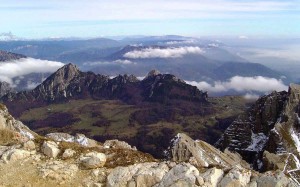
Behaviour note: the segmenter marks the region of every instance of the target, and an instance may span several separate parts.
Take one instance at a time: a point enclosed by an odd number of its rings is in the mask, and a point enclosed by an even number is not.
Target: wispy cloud
[[[28,58],[17,60],[10,62],[4,62],[0,63],[0,81],[4,81],[9,83],[12,87],[16,86],[14,82],[13,83],[13,78],[23,76],[32,73],[50,73],[54,72],[59,68],[63,66],[64,64],[60,62],[51,61]]]
[[[139,50],[135,50],[130,52],[128,52],[125,54],[124,55],[125,58],[138,59],[157,58],[179,58],[185,56],[183,55],[192,54],[202,54],[205,52],[199,47],[179,47],[175,48],[148,48]]]
[[[233,77],[227,81],[223,82],[219,81],[214,82],[214,84],[211,84],[204,81],[200,82],[191,81],[187,81],[187,83],[196,86],[201,90],[202,90],[214,93],[222,92],[226,92],[232,90],[239,92],[243,92],[252,91],[264,93],[266,92],[287,90],[289,88],[282,81],[274,78],[262,77],[263,76],[247,77],[235,76]]]
[[[300,5],[298,0],[289,0],[285,1],[271,0],[245,0],[241,1],[231,0],[218,0],[214,1],[208,0],[154,0],[150,1],[130,0],[112,0],[108,1],[100,0],[91,0],[87,1],[79,0],[72,0],[72,2],[65,0],[38,1],[34,0],[22,1],[18,0],[4,1],[0,1],[0,20],[2,23],[0,32],[8,31],[12,29],[18,29],[18,33],[32,34],[33,36],[46,34],[61,35],[68,33],[69,35],[86,34],[84,31],[89,31],[89,34],[108,35],[115,34],[147,34],[160,31],[161,34],[178,34],[177,30],[184,31],[191,35],[198,34],[200,31],[208,33],[219,31],[218,33],[223,34],[226,29],[229,33],[231,28],[240,28],[246,24],[253,29],[253,22],[262,23],[262,25],[271,24],[275,17],[282,17],[296,27],[294,24],[299,16]],[[275,23],[280,28],[287,24],[279,21]],[[238,24],[231,22],[237,18],[241,19]],[[197,26],[193,23],[188,23],[188,20],[196,20]],[[132,33],[123,33],[124,29]],[[222,23],[216,23],[217,20],[222,20]],[[37,14],[46,15],[48,16],[36,16]],[[21,23],[19,17],[23,18]],[[9,21],[5,20],[9,17]],[[137,23],[134,21],[142,21]],[[277,33],[277,30],[272,31]]]

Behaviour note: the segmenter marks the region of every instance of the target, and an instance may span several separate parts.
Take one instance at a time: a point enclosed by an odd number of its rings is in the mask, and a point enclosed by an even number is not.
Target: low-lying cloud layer
[[[192,54],[203,54],[204,52],[204,50],[199,47],[179,47],[175,48],[166,48],[162,49],[158,48],[148,48],[140,50],[136,50],[129,52],[128,52],[125,54],[124,55],[125,58],[138,59],[157,58],[179,58],[185,56],[183,55]]]
[[[282,81],[274,78],[262,77],[263,76],[247,77],[235,76],[225,82],[217,81],[214,82],[214,84],[210,84],[204,81],[200,82],[192,81],[185,81],[189,84],[196,86],[201,90],[207,91],[212,93],[225,92],[232,90],[234,91],[241,92],[246,92],[251,91],[264,93],[266,92],[287,90],[288,88]]]
[[[23,58],[25,59],[21,59],[9,62],[4,62],[0,63],[0,81],[4,81],[8,83],[13,87],[15,87],[16,86],[14,82],[13,83],[13,78],[22,76],[33,73],[50,73],[54,72],[59,68],[63,66],[64,64],[60,62],[51,61],[35,59],[31,58]]]
[[[119,60],[111,61],[112,62],[107,61],[93,62],[86,62],[82,64],[85,66],[94,66],[105,65],[109,65],[118,64],[125,65],[136,64],[136,63],[129,60],[125,60],[117,59]]]

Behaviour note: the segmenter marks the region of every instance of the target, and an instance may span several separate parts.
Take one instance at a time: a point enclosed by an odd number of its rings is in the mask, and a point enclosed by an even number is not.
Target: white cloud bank
[[[200,82],[192,81],[186,81],[187,83],[197,87],[201,90],[202,90],[214,93],[223,92],[230,91],[228,90],[233,90],[239,92],[243,92],[252,91],[265,93],[266,92],[287,90],[288,88],[282,81],[274,78],[262,77],[263,76],[247,77],[235,76],[225,82],[217,81],[213,83],[215,84],[210,84],[204,81]]]
[[[162,49],[158,48],[148,48],[140,50],[136,50],[129,52],[125,53],[124,56],[125,58],[138,59],[157,58],[179,58],[185,56],[183,55],[192,54],[203,54],[204,52],[204,50],[198,47],[178,47],[176,48],[166,48]]]
[[[13,81],[12,79],[16,77],[22,76],[33,73],[50,73],[54,72],[65,64],[62,64],[64,63],[53,61],[42,60],[30,58],[23,58],[25,59],[14,60],[16,61],[5,62],[1,62],[0,65],[0,81],[4,81],[9,83],[12,87],[16,86]]]

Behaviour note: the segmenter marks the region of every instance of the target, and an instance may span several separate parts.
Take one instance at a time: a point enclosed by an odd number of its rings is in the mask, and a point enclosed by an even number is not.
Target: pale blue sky
[[[114,36],[119,35],[162,35],[173,34],[193,36],[222,35],[228,36],[229,35],[253,35],[277,37],[277,36],[300,37],[300,0],[265,0],[261,1],[255,0],[155,0],[148,1],[142,0],[41,0],[0,0],[0,33],[10,31],[19,37],[32,38],[55,37],[69,37],[71,36],[82,37]]]

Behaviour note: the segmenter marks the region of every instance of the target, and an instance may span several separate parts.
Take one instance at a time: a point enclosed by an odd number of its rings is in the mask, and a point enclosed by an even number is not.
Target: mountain
[[[59,40],[22,40],[6,42],[0,42],[0,49],[11,52],[25,55],[29,57],[41,59],[46,60],[55,60],[61,56],[72,51],[85,50],[89,48],[94,48],[99,49],[118,47],[122,45],[117,41],[109,39],[103,38],[97,38],[93,39],[83,39],[67,40],[63,39]]]
[[[271,169],[264,173],[259,173],[251,169],[247,163],[237,154],[229,151],[221,152],[206,142],[195,140],[184,134],[180,133],[171,141],[169,152],[170,157],[165,160],[154,159],[151,155],[139,151],[125,142],[117,140],[108,140],[102,143],[90,139],[81,134],[73,136],[69,134],[57,132],[42,136],[35,133],[19,121],[15,120],[8,112],[4,105],[0,105],[0,121],[2,121],[0,131],[0,180],[2,186],[21,186],[25,185],[42,186],[106,186],[110,187],[117,186],[155,186],[159,187],[170,186],[209,186],[214,187],[243,186],[255,186],[259,187],[270,186],[298,186],[297,181],[280,171]]]
[[[282,74],[271,69],[261,64],[255,63],[251,63],[233,62],[229,62],[223,64],[215,69],[214,68],[214,72],[220,81],[221,80],[222,80],[230,78],[236,76],[243,76],[248,77],[259,76],[270,77],[280,79],[282,75]]]
[[[31,91],[8,94],[2,97],[2,101],[9,109],[11,113],[38,133],[45,134],[57,131],[66,132],[73,134],[84,132],[89,137],[101,141],[115,138],[127,141],[141,150],[152,154],[159,158],[163,157],[162,151],[167,148],[169,140],[179,132],[185,132],[194,138],[202,139],[210,143],[215,143],[235,117],[243,111],[247,101],[240,97],[208,98],[207,94],[188,84],[171,74],[162,74],[157,71],[152,71],[142,80],[138,80],[134,75],[120,75],[114,78],[89,72],[82,72],[74,64],[68,64],[51,75],[41,84]],[[230,104],[232,108],[225,108]]]
[[[280,169],[287,174],[298,180],[300,169],[299,161],[300,157],[300,147],[299,140],[300,136],[299,129],[299,117],[300,85],[291,84],[288,92],[274,92],[269,95],[261,97],[247,112],[243,114],[232,123],[225,132],[223,136],[215,145],[223,150],[227,149],[238,152],[243,156],[243,158],[252,164],[254,168],[263,171],[271,167]],[[274,162],[266,162],[266,158],[272,158]],[[282,159],[286,159],[286,161],[282,163]]]
[[[260,76],[269,77],[279,79],[281,78],[283,74],[275,71],[261,64],[247,62],[246,60],[236,55],[234,55],[219,47],[207,46],[198,46],[184,45],[173,47],[160,45],[142,46],[129,45],[103,59],[98,63],[87,63],[82,66],[86,69],[89,69],[97,73],[108,73],[113,75],[119,73],[129,73],[141,76],[145,75],[148,69],[159,69],[160,71],[178,75],[186,80],[201,81],[223,81],[238,75],[247,77]],[[170,54],[172,50],[182,51],[195,50],[201,50],[202,52],[195,53],[191,52],[177,58],[169,57],[168,58],[162,57],[149,56],[144,58],[131,58],[127,55],[132,53],[141,54],[162,54],[160,55]]]
[[[144,79],[140,82],[134,75],[120,75],[112,79],[103,75],[95,74],[92,72],[81,72],[74,64],[68,64],[50,76],[41,84],[31,91],[27,92],[21,92],[17,94],[12,94],[5,97],[6,101],[22,100],[38,102],[52,102],[69,99],[73,99],[85,97],[88,97],[96,99],[112,99],[114,98],[122,100],[129,103],[138,103],[144,101],[166,102],[175,98],[178,99],[202,102],[206,101],[205,93],[201,92],[195,87],[187,84],[183,81],[170,74],[151,73]]]
[[[0,62],[15,60],[23,58],[26,58],[26,56],[18,54],[8,52],[0,50]]]

